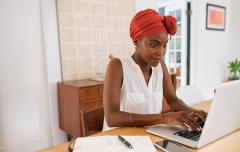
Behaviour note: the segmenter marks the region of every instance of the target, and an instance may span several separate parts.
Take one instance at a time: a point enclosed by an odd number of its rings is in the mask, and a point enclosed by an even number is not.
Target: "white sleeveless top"
[[[163,90],[163,78],[162,69],[160,64],[156,67],[152,67],[152,73],[148,83],[148,86],[145,80],[142,72],[139,65],[135,63],[135,61],[131,58],[133,57],[130,57],[126,59],[120,59],[122,64],[123,72],[123,82],[121,90],[120,103],[120,111],[135,113],[140,114],[157,114],[161,113],[162,108]],[[104,118],[104,124],[103,129],[104,131],[110,129],[112,129],[107,126],[107,124]]]

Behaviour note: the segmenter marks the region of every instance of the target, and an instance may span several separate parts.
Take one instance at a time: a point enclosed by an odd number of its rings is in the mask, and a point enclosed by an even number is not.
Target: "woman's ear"
[[[137,41],[133,41],[134,46],[137,47],[138,46]]]
[[[133,43],[135,47],[138,47],[140,42],[140,40],[136,41],[133,42]]]

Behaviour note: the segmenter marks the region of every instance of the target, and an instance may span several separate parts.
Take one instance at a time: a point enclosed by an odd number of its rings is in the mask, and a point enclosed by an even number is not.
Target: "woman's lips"
[[[152,58],[152,60],[154,60],[156,62],[160,62],[160,58]]]

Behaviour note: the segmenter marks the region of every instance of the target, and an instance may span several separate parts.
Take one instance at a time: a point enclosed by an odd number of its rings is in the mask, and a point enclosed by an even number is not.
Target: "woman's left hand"
[[[195,121],[198,122],[205,122],[207,115],[207,113],[205,111],[192,108],[189,108],[185,111],[189,111],[187,112],[191,113],[192,117],[194,117]]]

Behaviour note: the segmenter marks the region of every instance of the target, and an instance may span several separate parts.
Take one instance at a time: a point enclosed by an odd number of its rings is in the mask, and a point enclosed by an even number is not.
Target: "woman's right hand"
[[[196,131],[201,131],[202,129],[200,125],[199,125],[197,121],[198,119],[198,117],[194,116],[192,112],[186,111],[179,111],[177,112],[170,112],[162,114],[162,115],[164,119],[164,124],[171,125],[180,125],[186,129],[190,129]]]

